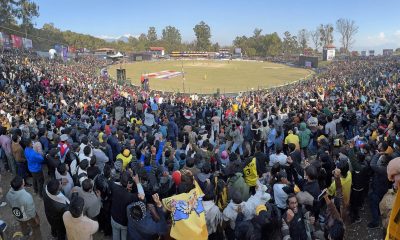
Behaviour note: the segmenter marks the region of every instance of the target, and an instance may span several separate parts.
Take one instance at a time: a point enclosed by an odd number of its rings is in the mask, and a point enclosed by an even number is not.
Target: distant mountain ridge
[[[123,34],[125,35],[115,37],[111,36],[105,36],[107,35],[102,36],[98,36],[98,38],[105,40],[105,41],[110,43],[113,42],[122,41],[126,43],[128,42],[129,37],[138,37],[130,34]]]

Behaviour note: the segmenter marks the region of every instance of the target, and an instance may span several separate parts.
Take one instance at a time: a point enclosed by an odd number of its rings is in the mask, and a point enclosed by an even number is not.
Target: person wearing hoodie
[[[43,156],[36,152],[34,150],[32,146],[32,142],[29,138],[26,143],[27,146],[24,151],[28,164],[28,169],[31,173],[33,178],[33,185],[35,194],[39,194],[40,197],[43,197],[42,192],[44,182],[44,178],[42,169],[42,165],[44,162],[44,160]]]
[[[8,202],[12,209],[12,212],[16,219],[19,223],[23,236],[29,236],[31,231],[31,239],[37,240],[41,240],[41,235],[39,217],[36,211],[35,205],[31,194],[26,191],[24,187],[25,185],[24,179],[19,176],[15,176],[11,182],[11,187],[9,191],[6,196]]]
[[[235,192],[236,192],[240,193],[242,202],[243,201],[247,201],[250,196],[249,189],[249,185],[247,185],[243,177],[243,173],[238,169],[227,181],[228,195],[229,193],[229,198],[230,200]]]
[[[171,116],[168,123],[167,128],[167,140],[170,141],[173,147],[176,148],[176,140],[178,136],[179,132],[178,126],[177,125],[174,120],[174,118],[175,117]]]
[[[127,217],[128,221],[127,232],[127,239],[144,240],[152,240],[159,239],[160,236],[165,236],[168,232],[168,227],[163,210],[162,204],[157,193],[152,196],[155,206],[151,204],[146,204],[141,201],[136,201],[132,203],[127,206]]]
[[[206,189],[206,187],[209,181],[210,181],[211,175],[211,168],[210,163],[206,162],[203,166],[202,165],[201,172],[196,175],[195,178],[197,181],[201,189]]]
[[[307,128],[307,127],[306,123],[302,122],[300,125],[298,134],[300,142],[300,148],[303,152],[305,158],[308,158],[308,153],[307,149],[310,142],[311,136],[311,130]]]
[[[248,209],[245,206],[246,202],[242,201],[242,197],[240,193],[238,192],[234,192],[231,200],[227,206],[223,211],[223,217],[224,221],[228,223],[228,225],[225,230],[226,235],[228,240],[229,239],[234,239],[234,232],[235,228],[236,220],[238,213],[242,211],[244,212]]]

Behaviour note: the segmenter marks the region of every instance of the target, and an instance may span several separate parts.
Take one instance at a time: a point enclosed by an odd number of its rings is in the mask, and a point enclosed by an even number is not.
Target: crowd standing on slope
[[[54,239],[92,239],[94,234],[99,231],[115,240],[136,239],[331,239],[338,240],[344,238],[346,226],[360,223],[360,211],[370,211],[371,218],[367,227],[387,229],[391,210],[400,177],[400,84],[400,63],[398,59],[370,59],[333,62],[324,72],[304,81],[280,88],[246,93],[236,97],[218,96],[176,95],[119,85],[98,73],[106,63],[88,56],[67,63],[41,58],[29,53],[4,51],[0,56],[0,117],[1,175],[8,171],[14,175],[8,189],[3,189],[1,206],[8,204],[24,235],[32,239],[42,239],[39,216],[32,196],[43,198],[44,210]],[[33,194],[25,188],[32,188]]]

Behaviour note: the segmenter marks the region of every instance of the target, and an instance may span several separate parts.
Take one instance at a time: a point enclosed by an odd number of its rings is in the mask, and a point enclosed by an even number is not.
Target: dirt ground
[[[382,233],[382,229],[377,229],[371,230],[367,228],[370,216],[368,206],[365,206],[364,210],[361,211],[362,222],[348,226],[346,230],[346,240],[378,240],[383,239]],[[19,225],[15,219],[11,212],[11,209],[8,204],[7,206],[0,208],[0,219],[4,220],[8,225],[5,236],[5,240],[14,239],[25,239],[18,237],[12,238],[15,233],[20,231]],[[42,200],[37,196],[33,194],[33,189],[34,188],[27,188],[26,190],[31,193],[32,193],[37,211],[40,215],[42,238],[48,240],[53,239],[50,233],[50,227],[47,221],[46,217],[44,213],[44,206]],[[3,189],[4,197],[9,189],[9,183],[12,178],[12,174],[8,173],[1,173],[1,181],[0,185]],[[104,237],[103,233],[99,232],[94,236],[94,240],[107,240],[112,239],[109,237]],[[3,201],[5,200],[3,196]]]

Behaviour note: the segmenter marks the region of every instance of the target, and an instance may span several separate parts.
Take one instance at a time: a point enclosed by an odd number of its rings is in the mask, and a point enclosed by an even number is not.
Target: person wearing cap
[[[294,239],[305,240],[310,239],[313,235],[313,229],[312,225],[314,225],[315,221],[315,217],[310,214],[310,212],[306,212],[304,208],[299,204],[296,195],[290,194],[287,199],[288,210],[282,215],[282,235],[284,240],[289,239]]]
[[[124,147],[123,151],[119,154],[117,155],[116,160],[117,162],[118,160],[122,161],[122,170],[125,170],[129,163],[131,162],[133,157],[130,151],[127,147]]]
[[[62,217],[66,229],[66,233],[68,240],[92,240],[94,234],[98,231],[99,227],[98,222],[91,219],[83,215],[84,205],[85,207],[85,202],[83,198],[78,195],[71,200],[68,211],[65,212]]]
[[[141,201],[136,201],[128,205],[126,209],[128,222],[127,235],[127,239],[143,240],[152,239],[156,239],[165,235],[168,233],[168,227],[163,210],[162,204],[157,193],[152,195],[153,200],[155,204],[147,204]]]

